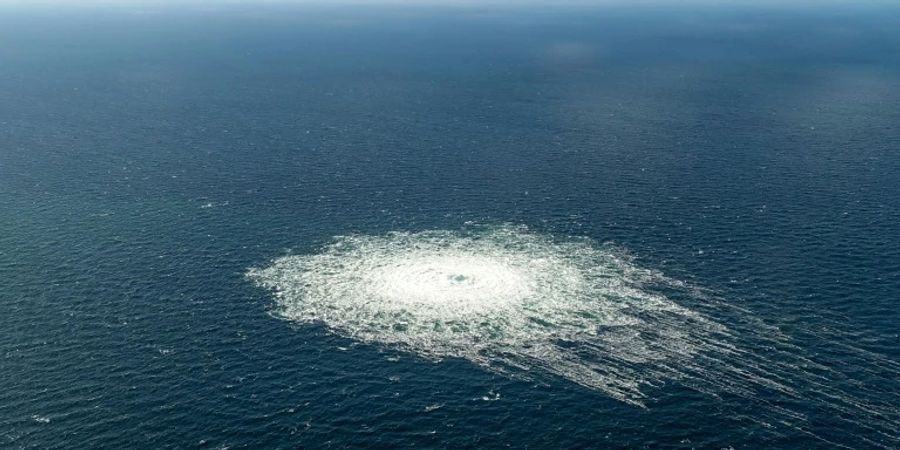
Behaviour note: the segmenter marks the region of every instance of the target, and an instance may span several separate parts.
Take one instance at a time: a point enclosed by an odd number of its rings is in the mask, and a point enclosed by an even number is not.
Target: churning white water
[[[460,357],[514,376],[531,376],[541,372],[561,376],[630,403],[641,403],[643,386],[686,375],[697,352],[729,352],[726,343],[713,340],[725,327],[642,287],[647,281],[665,282],[662,276],[636,266],[628,257],[587,240],[558,240],[517,227],[503,226],[466,232],[436,231],[413,233],[397,232],[380,236],[351,235],[339,237],[316,254],[284,256],[267,268],[250,270],[249,276],[277,294],[279,315],[298,322],[320,322],[338,334],[366,342],[386,344],[430,358]]]
[[[900,413],[892,397],[877,386],[833,383],[847,375],[816,362],[775,327],[764,323],[751,313],[635,263],[625,252],[584,239],[560,238],[509,225],[454,231],[396,232],[383,235],[341,235],[313,254],[283,256],[267,267],[251,269],[247,276],[276,294],[278,316],[292,321],[322,324],[336,334],[364,342],[407,351],[428,359],[464,358],[493,371],[517,378],[561,377],[633,405],[646,406],[650,390],[671,380],[681,386],[717,397],[728,396],[749,409],[744,418],[767,429],[779,424],[837,446],[826,436],[816,432],[808,417],[782,405],[794,399],[866,432],[857,436],[860,443],[888,449],[900,444]],[[837,343],[848,358],[861,361],[871,377],[900,375],[900,364],[845,343],[845,338],[823,331],[821,341]]]

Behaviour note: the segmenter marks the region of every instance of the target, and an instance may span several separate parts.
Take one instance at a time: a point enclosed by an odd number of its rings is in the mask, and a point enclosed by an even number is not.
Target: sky
[[[717,6],[740,5],[775,7],[781,6],[794,8],[799,7],[815,9],[832,6],[899,6],[900,2],[893,0],[0,0],[0,6],[54,6],[87,7],[103,6],[116,7],[141,6],[215,5],[242,4],[255,4],[264,5],[268,4],[383,5],[488,6],[524,6],[528,5],[555,6],[569,5],[598,6],[606,4],[627,5],[705,6]]]

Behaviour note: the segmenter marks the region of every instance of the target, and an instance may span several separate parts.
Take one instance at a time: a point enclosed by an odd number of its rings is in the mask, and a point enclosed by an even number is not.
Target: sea
[[[404,448],[900,449],[900,5],[890,2],[539,2],[397,2],[196,1],[0,3],[0,447],[13,449],[162,448]]]

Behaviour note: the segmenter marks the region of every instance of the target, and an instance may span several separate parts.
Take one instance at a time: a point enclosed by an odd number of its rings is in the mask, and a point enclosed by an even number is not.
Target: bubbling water
[[[385,259],[386,263],[364,275],[366,283],[372,292],[390,305],[417,305],[421,308],[450,308],[459,313],[474,313],[522,301],[533,294],[534,288],[525,267],[521,267],[476,254],[461,254],[447,255],[431,251],[406,256],[402,259]],[[449,314],[454,311],[444,311]]]
[[[710,351],[709,341],[725,327],[641,286],[650,281],[661,282],[664,277],[639,267],[614,250],[585,240],[560,240],[529,232],[523,227],[504,226],[461,232],[442,231],[341,236],[316,254],[287,256],[276,260],[270,267],[250,270],[249,277],[276,292],[281,317],[300,322],[320,322],[338,334],[366,342],[386,344],[433,359],[452,357],[464,358],[503,373],[526,378],[539,371],[558,375],[630,403],[641,404],[642,387],[686,374],[683,370],[700,350]],[[727,351],[727,344],[720,344],[716,351]]]
[[[251,269],[247,275],[258,284],[275,292],[278,316],[301,323],[320,323],[338,335],[419,355],[427,359],[463,358],[498,373],[525,380],[555,375],[633,405],[647,406],[650,390],[676,380],[678,385],[719,398],[737,399],[732,408],[747,408],[737,415],[757,426],[758,433],[782,426],[832,446],[841,446],[829,438],[834,427],[847,431],[843,438],[864,447],[897,448],[900,444],[900,396],[887,394],[877,383],[841,385],[830,381],[849,378],[834,361],[823,365],[790,341],[779,329],[754,318],[753,314],[703,291],[639,266],[621,250],[582,239],[561,238],[531,232],[523,227],[505,225],[456,231],[396,232],[383,235],[341,235],[314,254],[283,256],[264,268]],[[900,363],[849,344],[833,325],[819,335],[819,341],[833,343],[844,361],[856,361],[854,372],[890,383],[900,377]],[[835,419],[836,426],[815,425],[802,413],[782,406],[793,401]]]

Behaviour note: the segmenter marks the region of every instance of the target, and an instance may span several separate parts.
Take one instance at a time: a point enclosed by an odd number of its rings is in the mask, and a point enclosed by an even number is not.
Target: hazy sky
[[[899,2],[891,0],[683,0],[0,0],[0,5],[9,6],[54,6],[136,6],[218,5],[235,4],[316,4],[332,5],[336,4],[397,5],[428,5],[493,6],[540,5],[544,6],[617,4],[622,5],[686,5],[703,5],[716,6],[739,5],[776,7],[780,6],[817,8],[831,6],[897,6]]]

